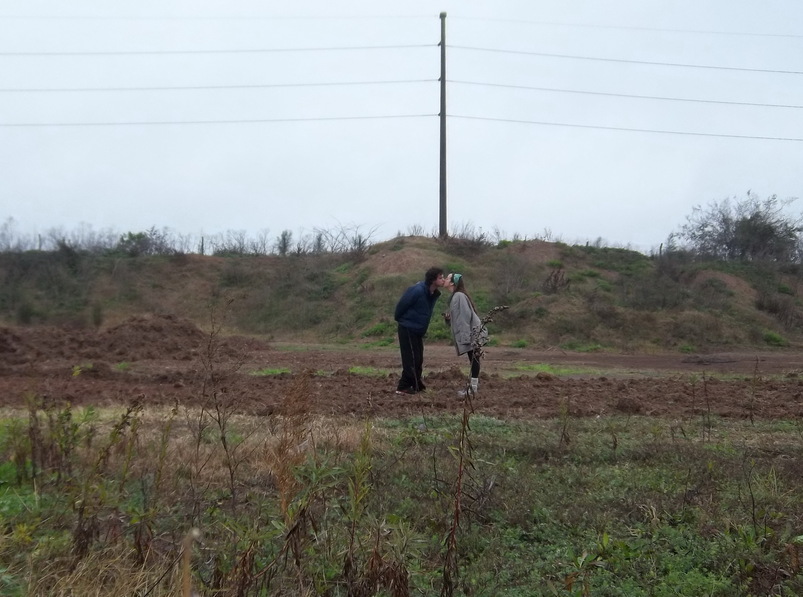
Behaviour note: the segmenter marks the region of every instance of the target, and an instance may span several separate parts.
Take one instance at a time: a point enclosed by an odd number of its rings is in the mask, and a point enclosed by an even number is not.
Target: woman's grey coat
[[[480,318],[473,309],[466,295],[462,292],[455,292],[452,297],[449,305],[450,311],[450,323],[453,338],[458,355],[462,355],[477,347],[472,344],[472,330],[476,330],[482,339],[480,344],[484,344],[487,339],[487,331],[483,327]]]

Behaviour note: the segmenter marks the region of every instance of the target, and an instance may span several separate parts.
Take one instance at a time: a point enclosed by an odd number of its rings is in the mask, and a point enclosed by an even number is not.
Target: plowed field
[[[311,412],[338,416],[385,417],[456,412],[464,408],[455,393],[465,385],[468,361],[448,345],[428,343],[425,350],[425,392],[410,397],[394,394],[400,361],[396,346],[365,348],[356,345],[292,346],[236,336],[211,337],[190,322],[173,317],[135,317],[114,328],[96,331],[55,328],[0,328],[0,405],[22,407],[29,395],[79,405],[115,405],[137,400],[146,405],[197,404],[215,397],[243,413],[264,414],[280,412],[291,401],[303,395]],[[516,349],[501,347],[486,347],[479,393],[471,403],[476,413],[503,418],[546,418],[567,412],[574,416],[622,414],[685,418],[704,413],[714,416],[745,418],[803,418],[803,354],[790,352],[740,352],[699,355],[632,355]]]

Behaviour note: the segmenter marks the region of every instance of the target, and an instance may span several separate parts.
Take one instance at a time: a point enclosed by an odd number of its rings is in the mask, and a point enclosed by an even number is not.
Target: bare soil
[[[212,337],[190,322],[172,316],[136,316],[114,327],[99,331],[58,328],[0,328],[0,406],[23,407],[30,396],[80,405],[112,406],[137,400],[146,405],[198,404],[215,396],[240,412],[254,414],[280,413],[303,394],[311,413],[337,416],[384,417],[459,412],[464,406],[455,393],[465,386],[468,368],[466,357],[458,357],[451,346],[428,343],[425,350],[425,392],[410,397],[394,394],[400,362],[397,347],[367,348],[357,345],[289,345],[236,336]],[[567,410],[573,417],[624,414],[680,418],[706,413],[713,416],[764,419],[798,419],[803,417],[803,354],[796,352],[733,352],[702,355],[575,353],[488,346],[485,351],[479,394],[471,401],[475,413],[509,419],[554,418]]]

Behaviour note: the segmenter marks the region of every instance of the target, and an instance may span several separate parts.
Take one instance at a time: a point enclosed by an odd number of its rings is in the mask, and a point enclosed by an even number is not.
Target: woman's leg
[[[470,386],[468,386],[463,390],[459,391],[458,395],[464,398],[469,395],[475,395],[478,391],[478,387],[480,368],[479,354],[478,356],[473,350],[466,353],[469,359],[471,370]]]
[[[480,371],[480,361],[478,357],[479,356],[475,356],[475,352],[476,351],[472,350],[467,353],[471,368],[471,378],[476,379],[479,377]]]

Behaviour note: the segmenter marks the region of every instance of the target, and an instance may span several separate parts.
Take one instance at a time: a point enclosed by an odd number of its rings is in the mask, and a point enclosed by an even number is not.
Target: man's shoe
[[[411,387],[410,388],[402,389],[397,389],[394,394],[401,395],[413,395],[417,392]]]

